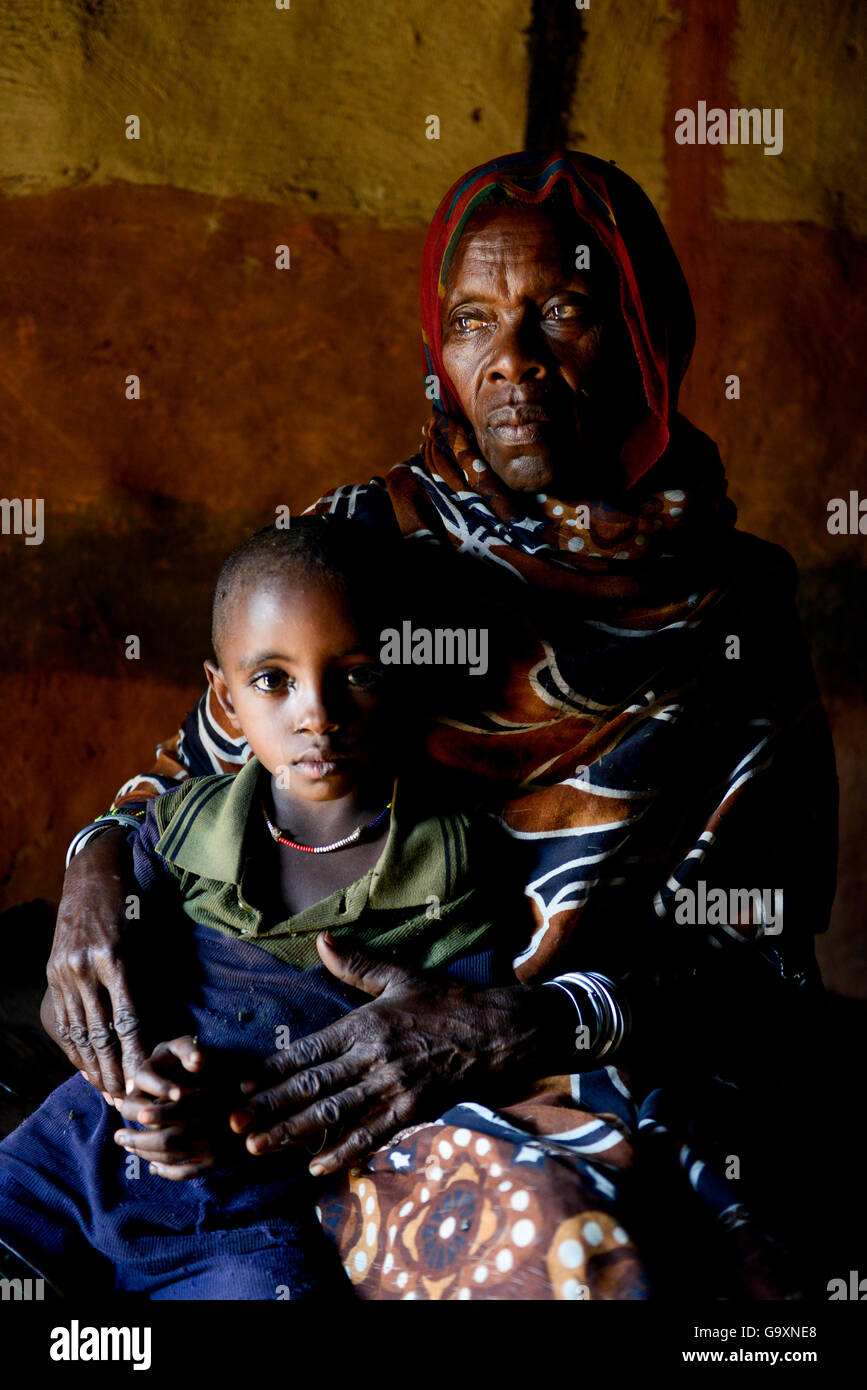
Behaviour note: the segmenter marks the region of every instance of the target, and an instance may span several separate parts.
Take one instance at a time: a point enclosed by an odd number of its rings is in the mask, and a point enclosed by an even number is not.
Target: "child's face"
[[[349,794],[365,780],[387,778],[393,758],[393,729],[391,757],[386,750],[390,722],[384,675],[369,636],[365,638],[343,595],[325,581],[302,575],[291,575],[266,587],[253,584],[240,594],[222,644],[221,667],[207,661],[208,678],[234,726],[245,735],[254,753],[290,795],[306,800],[329,801]]]

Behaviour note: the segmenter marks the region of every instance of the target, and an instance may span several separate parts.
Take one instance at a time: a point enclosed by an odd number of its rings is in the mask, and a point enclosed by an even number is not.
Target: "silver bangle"
[[[611,1051],[615,1050],[622,1036],[622,1031],[620,1015],[615,999],[603,982],[605,978],[594,973],[588,972],[586,977],[599,1000],[606,1017],[608,1041],[600,1056],[604,1055]]]
[[[591,980],[607,1001],[611,1010],[613,1031],[612,1050],[618,1049],[626,1039],[631,1029],[631,1013],[627,1001],[614,982],[609,978],[596,972],[587,972],[587,978]]]
[[[596,1027],[594,1039],[589,1050],[581,1049],[582,1055],[588,1059],[597,1060],[606,1053],[611,1043],[605,1042],[600,1050],[599,1044],[606,1034],[606,1021],[602,1014],[595,994],[585,985],[583,977],[579,974],[570,974],[545,982],[562,990],[570,999],[576,1011],[580,1027],[587,1027],[581,1005],[574,992],[575,987],[580,988],[585,999],[592,1008]],[[580,1051],[576,1046],[575,1051]]]
[[[555,979],[544,983],[555,986],[563,991],[571,1001],[576,1012],[579,1022],[579,1026],[584,1027],[585,1023],[578,1000],[576,998],[574,993],[562,979]]]
[[[586,1026],[580,1005],[572,989],[579,988],[593,1009],[597,1025],[596,1037],[589,1055],[595,1061],[600,1061],[621,1046],[628,1034],[631,1026],[631,1017],[628,1005],[621,997],[614,982],[597,972],[572,972],[546,982],[563,990],[571,999],[578,1015],[581,1025]]]
[[[94,838],[101,834],[106,827],[100,821],[87,826],[76,832],[67,849],[64,867],[68,868],[73,858]]]
[[[68,846],[64,867],[68,868],[73,858],[93,839],[114,825],[120,824],[125,825],[133,829],[140,829],[142,822],[131,815],[118,811],[100,818],[96,821],[78,831]]]
[[[588,992],[600,1019],[600,1037],[606,1039],[597,1054],[599,1061],[615,1048],[617,1036],[617,1015],[610,996],[599,987],[598,983],[593,976],[586,973],[584,987]]]
[[[590,1002],[596,1022],[596,1037],[591,1052],[595,1060],[600,1060],[611,1050],[612,1026],[611,1014],[604,999],[593,986],[589,977],[583,973],[573,973],[562,978],[581,989],[584,995]]]

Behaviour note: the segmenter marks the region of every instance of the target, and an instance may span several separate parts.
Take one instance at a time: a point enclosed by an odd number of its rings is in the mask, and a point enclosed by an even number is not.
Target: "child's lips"
[[[309,775],[320,778],[331,775],[341,770],[341,764],[347,763],[350,759],[344,754],[332,754],[328,755],[306,756],[297,761],[295,766]]]

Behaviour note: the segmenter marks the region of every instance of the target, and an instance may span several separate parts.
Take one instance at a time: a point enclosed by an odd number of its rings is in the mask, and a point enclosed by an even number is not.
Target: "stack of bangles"
[[[76,833],[67,850],[65,864],[67,869],[72,860],[89,842],[103,831],[117,825],[122,825],[130,829],[139,829],[147,813],[147,804],[141,806],[129,805],[122,810],[117,809],[107,812]]]
[[[572,1001],[578,1016],[577,1036],[581,1036],[581,1030],[588,1026],[587,1003],[591,1006],[595,1017],[596,1031],[592,1047],[576,1045],[576,1053],[581,1053],[588,1061],[599,1062],[610,1053],[617,1051],[628,1036],[632,1021],[629,1006],[612,980],[596,972],[576,972],[565,974],[545,983],[563,990]]]

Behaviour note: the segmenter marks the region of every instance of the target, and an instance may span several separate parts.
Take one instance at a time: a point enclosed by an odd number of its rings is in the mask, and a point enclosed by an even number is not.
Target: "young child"
[[[348,1294],[349,1285],[314,1216],[314,1181],[308,1170],[318,1137],[254,1157],[266,1145],[243,1132],[241,1080],[257,1073],[263,1059],[370,1000],[325,969],[332,942],[345,938],[416,969],[443,969],[480,983],[513,982],[499,908],[502,865],[492,874],[495,834],[488,820],[450,812],[423,790],[417,720],[406,714],[414,673],[379,664],[380,632],[401,622],[399,607],[412,601],[400,580],[398,554],[360,523],[302,516],[287,529],[267,528],[248,539],[223,566],[213,605],[214,660],[205,665],[214,691],[255,755],[236,776],[195,777],[151,802],[141,833],[130,836],[142,918],[128,929],[137,936],[141,999],[160,998],[160,1041],[136,1076],[132,1093],[114,1109],[81,1075],[69,1080],[0,1145],[0,1239],[53,1283],[167,1299],[310,1297]]]

